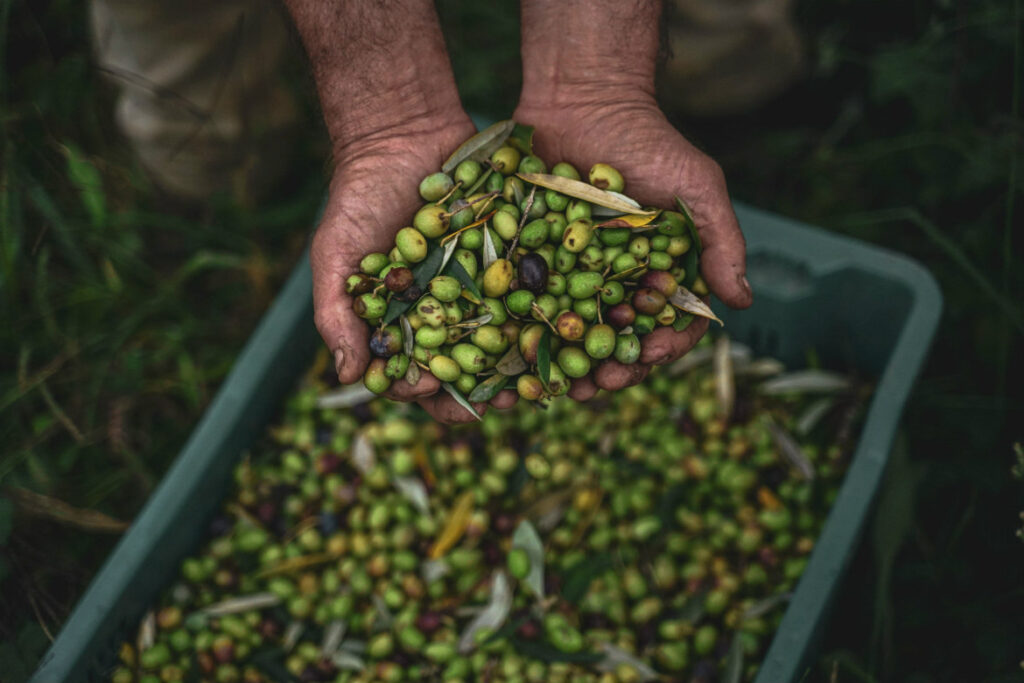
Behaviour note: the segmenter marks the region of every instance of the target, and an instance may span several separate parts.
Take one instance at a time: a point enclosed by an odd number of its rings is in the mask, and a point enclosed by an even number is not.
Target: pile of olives
[[[622,683],[651,680],[732,683],[752,680],[812,549],[846,468],[848,450],[835,436],[851,432],[849,417],[864,399],[856,390],[804,396],[787,377],[783,393],[765,391],[764,375],[781,372],[777,365],[737,357],[726,380],[735,382],[734,400],[723,406],[722,371],[708,363],[677,377],[683,366],[708,355],[705,344],[675,365],[656,370],[644,384],[582,402],[558,401],[545,410],[524,401],[510,411],[492,411],[479,423],[448,428],[433,421],[417,406],[377,400],[344,409],[321,408],[326,372],[314,373],[288,403],[284,418],[235,470],[235,489],[209,527],[210,535],[123,648],[109,680],[120,683],[320,681],[338,683],[425,681],[513,683]]]
[[[364,376],[364,385],[376,394],[387,390],[392,382],[405,377],[414,384],[422,371],[429,371],[452,389],[477,401],[486,401],[507,385],[529,400],[544,400],[567,393],[572,379],[587,376],[594,364],[611,358],[625,365],[639,361],[642,337],[660,326],[683,327],[705,308],[688,304],[708,292],[698,273],[700,244],[691,217],[680,200],[679,211],[646,209],[624,195],[625,181],[621,173],[607,164],[594,164],[584,183],[574,166],[562,161],[550,168],[531,151],[532,130],[509,123],[509,135],[495,139],[493,126],[461,146],[443,170],[423,178],[418,190],[425,203],[412,218],[411,225],[398,230],[391,253],[368,253],[345,283],[356,313],[372,327],[370,346],[373,358]]]

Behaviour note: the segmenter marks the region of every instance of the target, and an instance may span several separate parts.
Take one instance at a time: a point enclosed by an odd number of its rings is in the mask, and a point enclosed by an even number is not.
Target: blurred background
[[[682,132],[724,165],[733,198],[905,253],[923,262],[941,283],[947,306],[930,359],[908,405],[891,470],[807,681],[1024,681],[1024,543],[1019,539],[1024,483],[1011,472],[1024,461],[1013,445],[1024,438],[1024,268],[1024,153],[1021,0],[960,0],[777,2],[666,0],[664,108]],[[25,680],[105,557],[165,471],[306,243],[326,184],[327,149],[307,68],[293,47],[286,75],[304,123],[286,176],[260,199],[228,192],[199,207],[180,205],[153,185],[114,124],[115,85],[96,68],[86,5],[70,0],[0,0],[0,438],[0,681]],[[517,3],[440,0],[439,6],[466,109],[493,120],[512,112],[520,83]]]

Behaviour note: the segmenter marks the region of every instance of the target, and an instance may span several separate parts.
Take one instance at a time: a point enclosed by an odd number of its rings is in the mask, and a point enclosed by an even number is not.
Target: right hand
[[[360,382],[371,357],[368,345],[370,330],[366,322],[353,312],[352,299],[344,290],[346,277],[358,271],[361,258],[371,252],[388,253],[394,245],[394,237],[423,203],[418,193],[418,184],[423,177],[439,169],[445,158],[476,130],[466,113],[460,111],[458,116],[446,116],[443,123],[423,120],[401,132],[393,131],[355,142],[339,150],[326,206],[310,248],[313,283],[315,325],[335,360],[335,368],[342,385]],[[399,401],[417,400],[436,419],[445,422],[462,422],[474,419],[447,394],[438,392],[441,383],[428,372],[423,372],[418,384],[410,385],[403,379],[395,380],[384,396]],[[514,395],[503,392],[491,402],[498,407],[507,407],[516,401]],[[486,404],[479,404],[478,413],[486,409]]]

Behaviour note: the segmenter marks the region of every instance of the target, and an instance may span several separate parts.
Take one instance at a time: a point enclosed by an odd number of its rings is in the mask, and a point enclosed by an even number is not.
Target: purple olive
[[[519,286],[536,294],[542,293],[546,288],[549,270],[548,265],[544,258],[539,254],[530,252],[520,257],[518,265],[518,278]]]

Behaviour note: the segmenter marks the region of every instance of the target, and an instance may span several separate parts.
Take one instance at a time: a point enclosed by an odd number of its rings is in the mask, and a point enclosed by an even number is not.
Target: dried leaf
[[[155,612],[151,609],[146,614],[141,621],[137,638],[137,647],[140,651],[149,649],[154,645],[156,636],[156,625]]]
[[[596,205],[631,215],[657,215],[656,211],[644,211],[637,202],[623,195],[599,189],[581,181],[548,174],[532,173],[517,173],[518,177],[527,182],[556,191],[574,198],[584,200]]]
[[[319,396],[316,401],[316,408],[329,409],[346,408],[365,403],[375,398],[375,395],[371,392],[361,382],[359,383],[342,387],[332,392]]]
[[[414,386],[419,382],[421,375],[421,370],[418,364],[414,361],[410,363],[405,375],[404,380],[409,384]]]
[[[815,475],[812,464],[800,446],[790,434],[769,417],[767,421],[767,426],[774,442],[785,460],[806,480],[813,480]]]
[[[734,635],[726,657],[722,683],[741,683],[743,678],[744,658],[744,650],[742,642],[738,634]]]
[[[740,621],[744,621],[758,618],[767,614],[780,605],[789,601],[793,595],[790,591],[769,596],[751,605],[741,616]]]
[[[544,585],[544,550],[542,540],[533,525],[527,520],[523,520],[517,527],[512,538],[512,548],[521,548],[527,555],[530,562],[530,568],[524,582],[539,600],[543,600],[545,596]]]
[[[481,420],[482,418],[471,404],[453,384],[447,382],[442,383],[442,388],[453,397],[456,402],[465,409],[477,420]]]
[[[517,149],[521,154],[528,155],[533,155],[533,143],[534,127],[527,125],[516,123],[507,141],[507,144]]]
[[[449,174],[464,160],[470,159],[482,162],[489,158],[493,153],[503,145],[516,126],[515,122],[511,120],[504,120],[495,123],[474,135],[460,145],[442,165],[442,172]]]
[[[646,271],[648,267],[647,263],[643,263],[625,270],[619,273],[613,274],[606,278],[606,281],[621,281],[642,273]]]
[[[403,337],[403,350],[405,355],[411,357],[414,350],[414,332],[408,319],[405,315],[401,315],[399,319]]]
[[[452,261],[449,265],[449,272],[454,277],[462,284],[465,289],[463,296],[467,291],[471,293],[475,299],[474,303],[478,303],[482,300],[483,296],[472,277],[470,277],[468,273],[460,262],[456,261]]]
[[[19,487],[11,486],[3,489],[4,494],[25,514],[49,519],[56,522],[88,531],[107,533],[121,533],[131,525],[127,522],[116,519],[96,510],[74,507],[61,500]]]
[[[355,671],[360,672],[366,670],[366,663],[357,655],[344,649],[340,649],[329,659],[338,669],[346,671]]]
[[[504,625],[511,610],[513,599],[511,586],[504,572],[500,570],[494,572],[492,579],[490,598],[486,606],[469,624],[459,638],[458,649],[461,654],[466,654],[472,651],[476,643],[477,634],[483,630],[496,631]]]
[[[636,672],[637,677],[630,680],[643,681],[659,680],[659,674],[646,663],[624,650],[610,643],[602,643],[597,647],[604,655],[601,661],[595,664],[595,668],[603,672],[615,672],[621,665],[625,664]]]
[[[498,362],[495,367],[501,375],[512,376],[516,376],[522,373],[528,369],[528,365],[523,358],[517,346],[513,345]]]
[[[619,228],[626,227],[635,229],[647,226],[657,219],[661,212],[648,215],[642,215],[630,214],[619,216],[603,222],[593,225],[594,229],[605,228]]]
[[[496,374],[478,384],[469,395],[470,402],[485,402],[489,401],[493,398],[502,390],[509,380],[507,376],[500,374]]]
[[[713,349],[713,370],[715,381],[715,392],[719,410],[719,415],[726,419],[732,415],[735,399],[736,388],[729,340],[726,335],[722,335],[715,342]]]
[[[537,364],[539,376],[544,386],[547,387],[550,379],[550,372],[551,332],[550,328],[545,328],[541,338],[540,338],[537,350]]]
[[[414,476],[395,477],[393,482],[397,490],[422,514],[428,517],[430,516],[429,497],[424,483],[418,478]]]
[[[474,495],[472,491],[467,491],[461,495],[454,505],[437,540],[431,548],[429,554],[430,559],[438,559],[442,557],[461,539],[467,528],[473,511],[474,501]]]
[[[276,606],[281,603],[281,598],[272,593],[264,592],[249,595],[230,598],[206,607],[202,610],[207,616],[217,617]]]
[[[376,457],[375,450],[370,440],[364,432],[359,432],[354,439],[351,448],[351,458],[354,465],[363,475],[368,474],[374,467],[376,463]]]
[[[681,284],[668,300],[671,304],[677,308],[688,313],[713,320],[724,326],[724,324],[714,313],[707,304]]]
[[[332,621],[325,627],[320,649],[322,658],[327,659],[331,659],[338,650],[343,640],[347,625],[346,621],[340,619]]]
[[[327,553],[321,553],[317,554],[303,555],[288,558],[260,570],[254,574],[254,578],[263,578],[276,575],[292,573],[315,565],[333,561],[337,559],[335,555]]]
[[[497,260],[497,252],[489,228],[485,228],[483,231],[483,249],[482,268],[485,270]]]
[[[758,388],[759,393],[766,395],[777,395],[791,393],[834,393],[846,391],[853,385],[850,379],[839,374],[821,370],[810,369],[788,373],[762,383]]]

